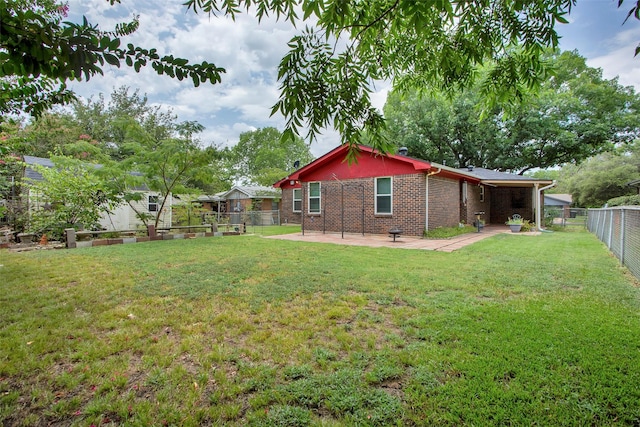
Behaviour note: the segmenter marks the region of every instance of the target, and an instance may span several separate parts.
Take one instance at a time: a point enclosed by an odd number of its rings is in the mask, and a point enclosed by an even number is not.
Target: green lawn
[[[273,240],[255,236],[233,236],[15,254],[0,252],[0,417],[1,425],[177,425],[331,426],[354,425],[640,425],[640,289],[597,239],[584,231],[529,236],[498,235],[453,253],[327,245]]]

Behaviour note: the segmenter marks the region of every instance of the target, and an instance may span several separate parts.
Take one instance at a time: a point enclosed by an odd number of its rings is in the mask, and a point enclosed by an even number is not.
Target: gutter
[[[548,189],[555,187],[557,183],[554,179],[550,185],[540,188],[536,187],[536,191],[537,199],[536,199],[538,207],[536,210],[536,224],[538,231],[545,232],[551,232],[550,230],[546,230],[541,228],[541,206],[540,208],[541,200],[541,196],[542,192]]]
[[[429,177],[433,175],[439,174],[442,170],[443,169],[439,167],[437,171],[427,173],[425,179],[426,183],[426,187],[425,212],[425,232],[428,231],[429,219]]]

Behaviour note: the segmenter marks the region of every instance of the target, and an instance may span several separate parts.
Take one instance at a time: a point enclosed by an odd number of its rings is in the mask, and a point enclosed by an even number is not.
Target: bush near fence
[[[620,260],[621,264],[627,267],[636,278],[640,279],[640,206],[626,206],[597,209],[588,209],[587,227],[589,231],[595,234],[601,241],[605,243],[612,253]]]

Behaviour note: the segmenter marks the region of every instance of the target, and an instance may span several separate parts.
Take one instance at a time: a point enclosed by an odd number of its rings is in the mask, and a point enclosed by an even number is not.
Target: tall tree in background
[[[139,89],[132,90],[126,86],[120,86],[111,93],[108,102],[103,94],[99,94],[96,99],[81,100],[73,102],[73,115],[76,123],[82,130],[86,134],[97,140],[104,151],[114,160],[121,160],[131,154],[125,147],[127,132],[132,120],[139,124],[147,136],[157,141],[161,141],[170,137],[176,126],[177,117],[169,111],[162,111],[160,107],[149,105],[146,94],[141,94]]]
[[[597,155],[578,165],[570,164],[561,169],[559,177],[559,186],[562,191],[572,194],[574,205],[581,207],[602,207],[609,199],[627,195],[637,194],[637,189],[627,186],[629,182],[640,178],[640,141],[623,148]]]
[[[234,176],[235,181],[245,184],[254,184],[270,186],[294,170],[294,162],[299,161],[302,166],[314,160],[307,145],[301,138],[283,139],[281,132],[271,126],[253,131],[241,133],[238,144],[226,151],[227,157]]]
[[[408,148],[410,156],[441,163],[454,167],[470,165],[487,167],[492,164],[492,158],[503,145],[504,137],[500,121],[497,113],[482,117],[480,94],[476,91],[468,90],[452,98],[442,95],[423,96],[415,92],[405,96],[397,92],[391,92],[388,96],[384,109],[388,132],[388,139],[395,142],[395,146]]]
[[[300,0],[189,0],[184,5],[195,12],[234,17],[244,9],[260,18],[272,15],[305,29],[288,43],[290,50],[280,62],[278,77],[281,83],[281,97],[272,110],[287,117],[286,138],[308,130],[307,135],[312,141],[324,127],[333,126],[340,132],[343,143],[349,144],[354,156],[363,133],[367,131],[375,147],[386,151],[391,147],[383,136],[384,118],[371,104],[370,93],[375,81],[381,79],[393,80],[396,88],[404,92],[417,88],[431,87],[448,91],[473,86],[477,67],[487,63],[490,67],[479,84],[483,97],[491,103],[519,101],[531,88],[548,78],[541,56],[544,47],[557,47],[556,23],[564,23],[575,0],[542,0],[524,1],[496,0],[480,2],[371,0],[366,2]],[[63,23],[64,9],[23,8],[24,4],[39,4],[38,0],[0,0],[3,24],[0,28],[0,76],[3,80],[0,95],[0,111],[27,111],[38,115],[52,105],[69,102],[74,96],[66,88],[66,81],[85,79],[101,74],[103,65],[119,66],[123,63],[137,71],[150,64],[156,72],[180,79],[191,78],[196,86],[202,82],[218,83],[225,70],[207,62],[192,65],[186,60],[169,55],[161,57],[155,49],[145,49],[129,44],[124,48],[121,39],[138,29],[137,20],[119,25],[112,31],[104,31],[89,23]],[[640,0],[632,3],[629,15],[640,19]],[[618,0],[618,8],[625,0]]]
[[[554,75],[542,85],[539,91],[530,93],[520,104],[506,115],[499,109],[481,111],[480,91],[468,90],[450,97],[443,95],[423,96],[413,93],[407,96],[391,92],[384,111],[388,122],[389,139],[410,149],[411,155],[460,167],[470,164],[498,170],[510,170],[522,173],[533,168],[549,168],[570,162],[575,163],[620,144],[628,143],[640,135],[640,97],[632,88],[619,85],[616,79],[603,79],[601,70],[588,67],[584,58],[574,52],[553,52],[546,55],[553,67]]]
[[[212,176],[209,166],[217,151],[214,147],[202,148],[195,136],[204,129],[200,124],[193,122],[177,124],[171,136],[158,141],[154,135],[150,134],[136,120],[130,120],[127,129],[125,148],[131,155],[122,160],[109,162],[105,165],[103,173],[122,196],[131,206],[138,198],[140,194],[134,191],[136,187],[144,186],[159,193],[158,206],[158,213],[163,211],[170,195],[191,193],[195,190],[189,187],[190,180],[196,179],[207,183]],[[158,214],[153,218],[140,214],[140,218],[146,224],[151,219],[157,227],[162,216]]]
[[[616,78],[609,80],[602,78],[602,70],[586,66],[586,59],[575,52],[553,52],[548,58],[554,65],[554,75],[542,85],[541,90],[521,104],[505,122],[506,136],[505,149],[498,153],[496,160],[503,168],[524,171],[534,168],[546,168],[567,163],[577,163],[620,144],[629,143],[640,136],[640,97],[633,88],[621,86]]]

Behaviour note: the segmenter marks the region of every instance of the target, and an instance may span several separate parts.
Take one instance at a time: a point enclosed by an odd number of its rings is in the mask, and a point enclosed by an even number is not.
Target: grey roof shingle
[[[459,169],[461,172],[468,173],[477,177],[482,180],[491,181],[528,181],[528,182],[541,180],[534,178],[515,174],[511,173],[501,172],[487,169],[479,167],[474,167],[470,172],[467,168],[461,168]]]

